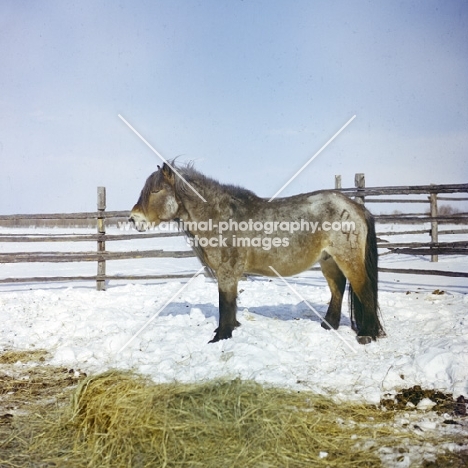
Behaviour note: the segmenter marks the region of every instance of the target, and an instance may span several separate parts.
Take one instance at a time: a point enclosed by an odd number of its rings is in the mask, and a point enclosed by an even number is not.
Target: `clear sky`
[[[197,169],[221,181],[241,185],[265,197],[271,196],[343,125],[355,114],[355,120],[321,153],[285,191],[285,195],[333,187],[335,174],[342,174],[344,186],[353,186],[354,172],[365,172],[367,186],[468,182],[468,3],[464,0],[368,0],[74,0],[3,0],[0,4],[0,214],[23,213],[91,211],[96,208],[96,186],[107,186],[108,210],[131,209],[146,179],[160,161],[117,116],[121,114],[167,159],[180,155],[180,161],[195,161]]]

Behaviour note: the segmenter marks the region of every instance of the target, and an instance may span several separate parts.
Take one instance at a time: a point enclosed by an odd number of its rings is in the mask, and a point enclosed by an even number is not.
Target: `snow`
[[[46,348],[52,352],[52,363],[87,372],[99,372],[110,368],[131,369],[150,375],[156,382],[179,381],[183,382],[200,381],[221,377],[253,379],[261,383],[314,391],[340,399],[376,403],[384,396],[415,385],[460,395],[468,395],[468,283],[465,278],[412,275],[382,274],[379,287],[381,312],[387,337],[365,346],[359,345],[351,328],[346,306],[338,334],[322,330],[319,319],[307,305],[306,300],[321,314],[325,314],[330,295],[324,279],[319,272],[308,272],[287,281],[299,295],[294,294],[280,279],[250,278],[239,284],[238,316],[241,326],[234,331],[232,339],[209,344],[218,321],[218,296],[216,283],[200,274],[187,285],[187,280],[125,282],[112,280],[105,291],[95,291],[93,283],[0,284],[0,307],[2,311],[0,330],[0,349]],[[129,274],[195,273],[200,266],[195,258],[130,260],[107,262],[107,274]],[[0,277],[75,275],[95,275],[96,263],[67,264],[0,264]],[[381,266],[468,271],[466,256],[441,257],[438,264],[421,257],[386,255],[381,258]],[[106,245],[112,251],[162,248],[171,250],[188,249],[182,237],[112,242]],[[46,251],[95,250],[95,243],[1,243],[0,251]],[[24,229],[13,232],[31,234],[72,232],[70,230]],[[409,238],[403,235],[388,237],[392,241],[401,241]],[[14,231],[1,228],[1,234]],[[432,294],[438,288],[444,294]],[[139,335],[134,335],[149,321]],[[163,307],[173,295],[173,301]],[[74,233],[86,232],[75,228]]]

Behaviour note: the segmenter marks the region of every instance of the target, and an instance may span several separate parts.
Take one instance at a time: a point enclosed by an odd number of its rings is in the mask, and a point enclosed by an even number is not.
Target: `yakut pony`
[[[267,201],[248,190],[230,185],[224,185],[201,174],[190,165],[179,167],[166,163],[147,179],[138,201],[132,210],[130,220],[134,222],[138,230],[145,230],[149,222],[153,227],[164,221],[179,221],[200,260],[217,277],[219,293],[219,325],[211,342],[231,338],[233,329],[240,325],[236,319],[238,281],[244,273],[276,276],[270,266],[282,276],[291,276],[308,269],[318,261],[331,291],[331,300],[322,327],[337,329],[340,323],[342,302],[347,278],[350,284],[351,322],[359,343],[367,344],[384,334],[378,315],[377,288],[377,250],[373,216],[364,208],[337,191],[320,191]]]

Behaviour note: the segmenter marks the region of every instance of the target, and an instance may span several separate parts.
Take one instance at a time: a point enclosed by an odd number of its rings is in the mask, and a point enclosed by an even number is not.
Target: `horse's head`
[[[169,221],[174,219],[179,208],[179,204],[175,195],[175,177],[174,173],[169,165],[165,163],[161,169],[158,165],[158,170],[149,176],[142,190],[138,201],[133,208],[129,219],[139,231],[145,231],[149,225],[156,227],[163,221]]]

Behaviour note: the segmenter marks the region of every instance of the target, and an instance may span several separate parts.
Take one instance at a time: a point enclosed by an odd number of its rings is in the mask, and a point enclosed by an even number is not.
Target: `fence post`
[[[341,175],[335,175],[335,189],[341,189],[342,187]]]
[[[365,187],[365,174],[363,173],[356,173],[355,176],[355,186],[358,190],[359,192],[359,189],[364,189]],[[357,196],[355,197],[355,201],[359,204],[364,204],[365,197],[363,195],[361,196]]]
[[[105,234],[105,221],[104,212],[106,208],[106,191],[105,187],[97,187],[97,209],[98,213],[97,220],[97,230],[98,234],[103,235]],[[98,291],[105,290],[105,284],[106,264],[105,260],[98,260],[97,269],[97,274],[96,287]],[[97,253],[105,252],[105,241],[99,239],[99,235],[97,243]]]
[[[433,219],[438,216],[437,193],[430,193],[430,215]],[[438,243],[438,224],[437,220],[431,220],[431,243]],[[438,262],[438,255],[432,253],[431,258],[431,262]]]

